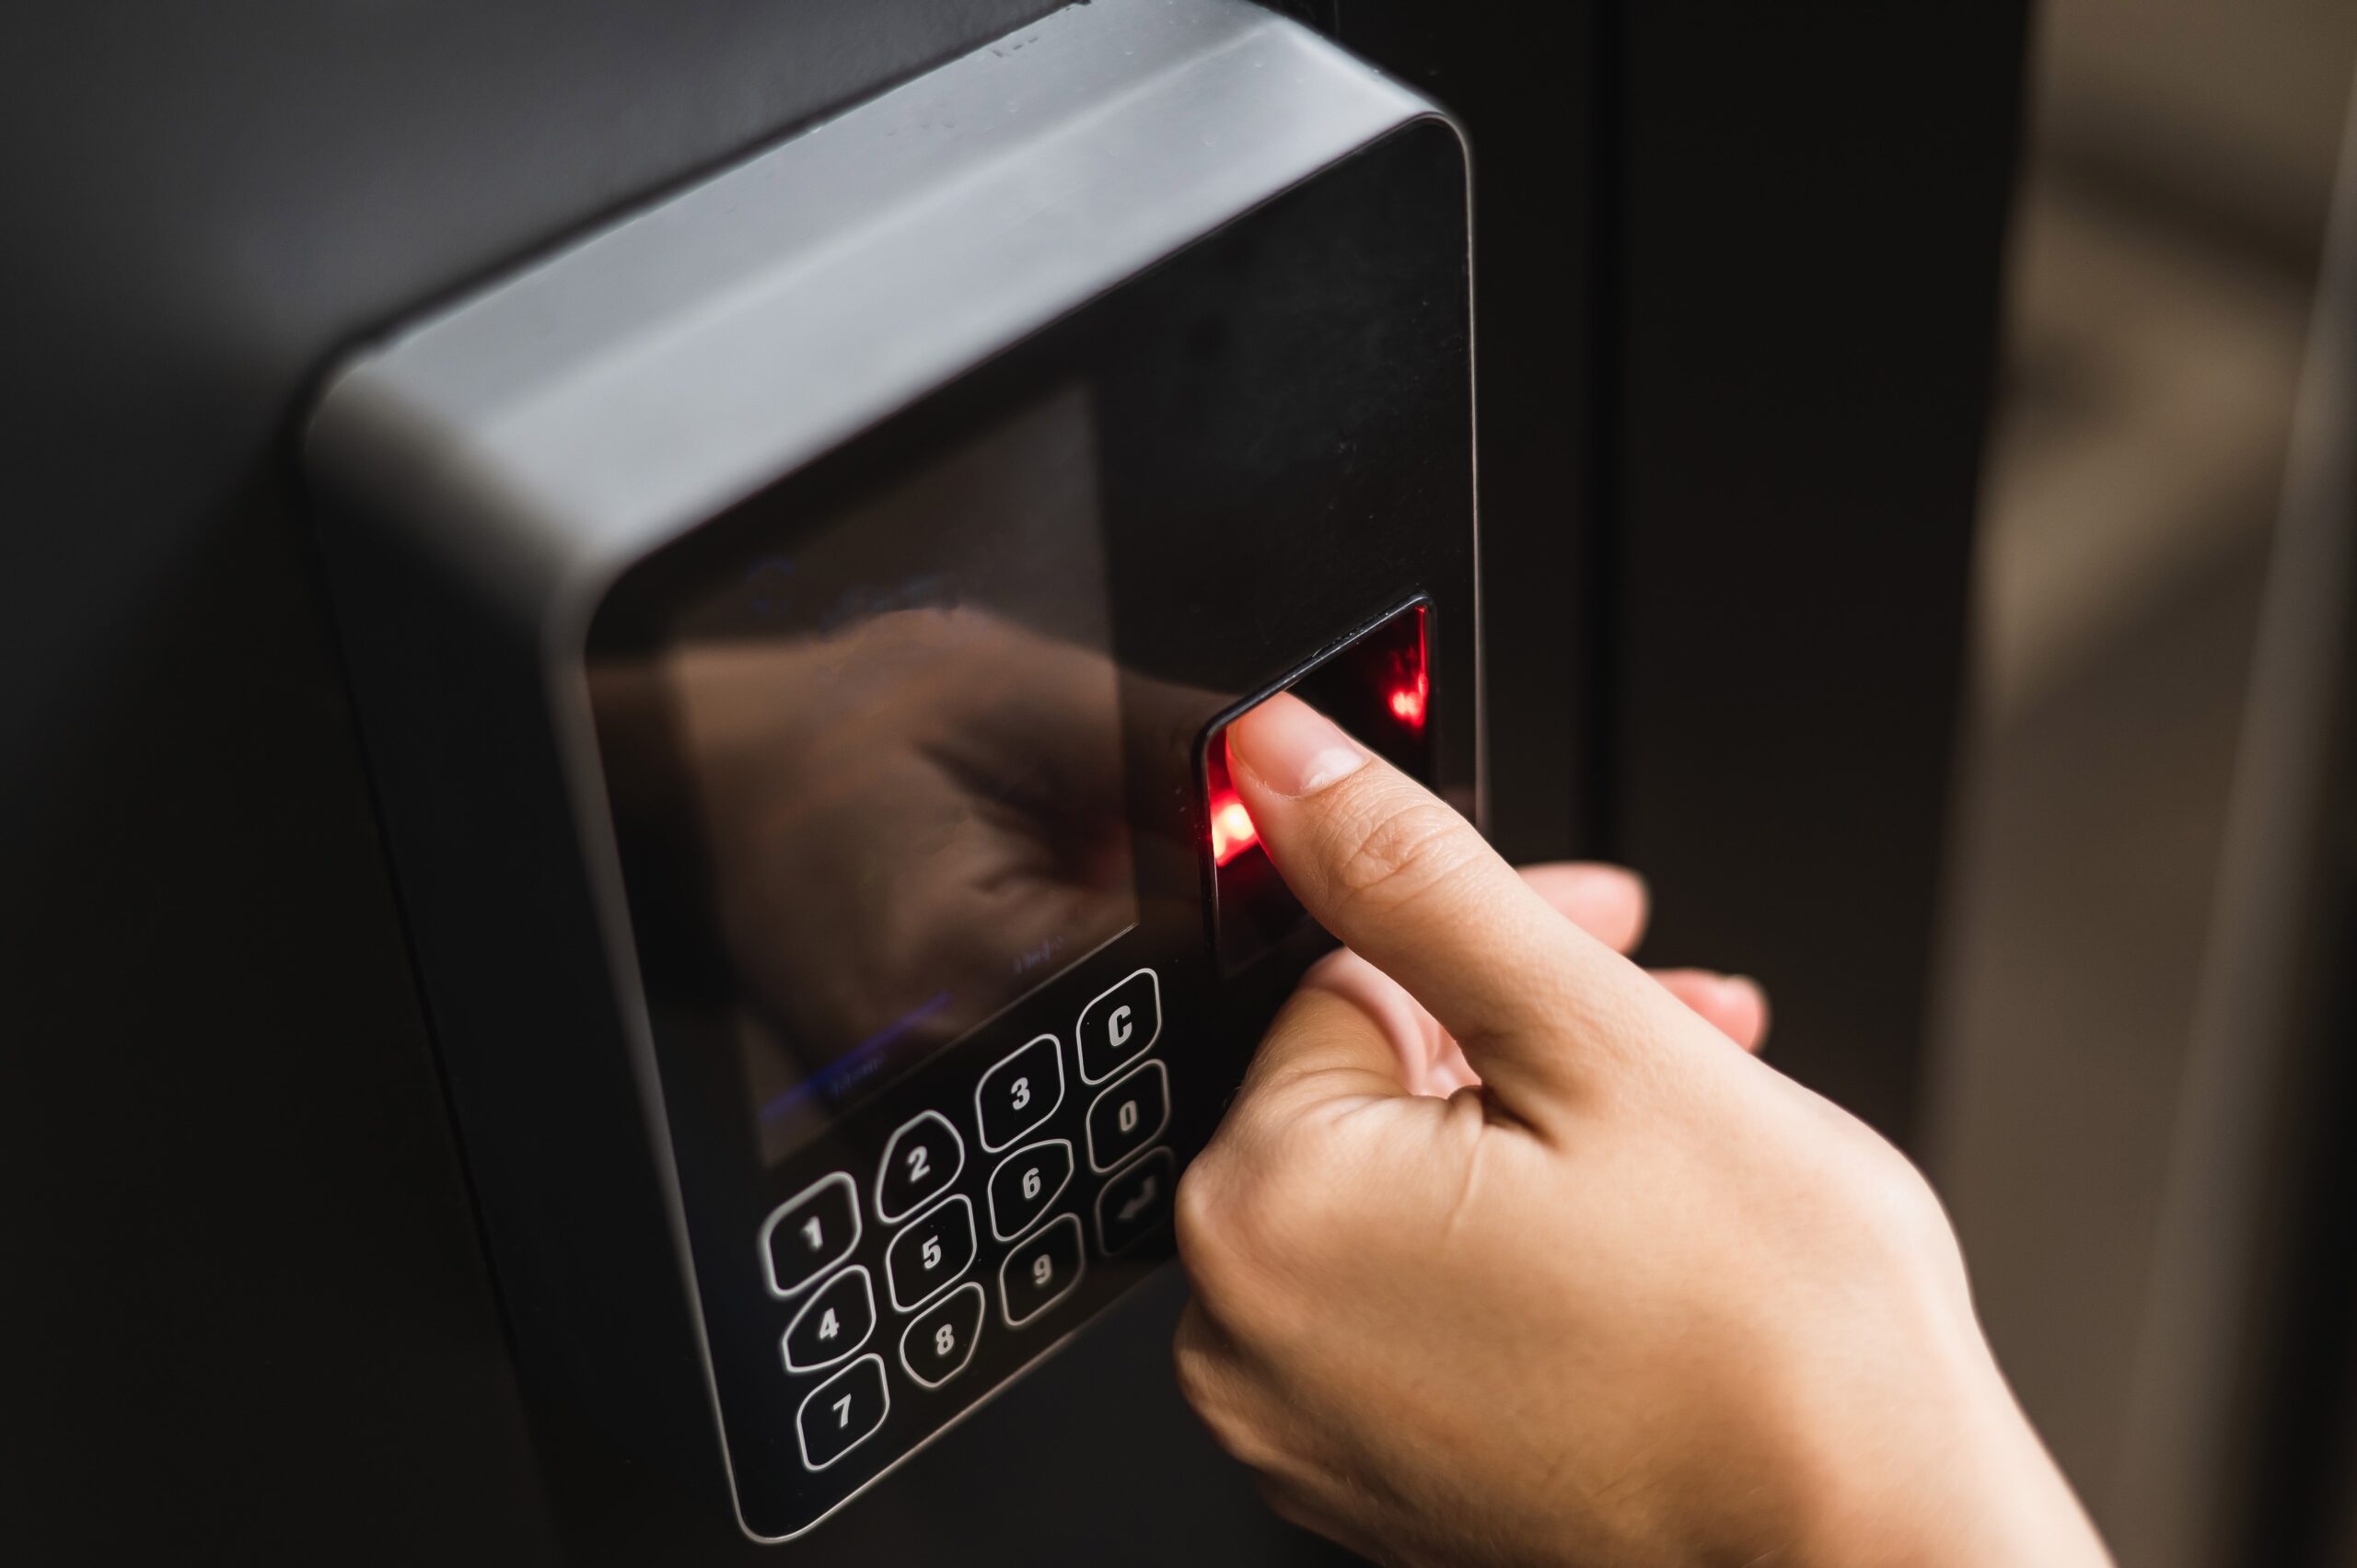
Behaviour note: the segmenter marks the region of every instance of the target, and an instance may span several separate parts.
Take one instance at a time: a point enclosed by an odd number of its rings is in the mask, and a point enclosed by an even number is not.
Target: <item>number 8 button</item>
[[[1064,1089],[1059,1042],[1052,1034],[1038,1037],[989,1070],[976,1088],[976,1101],[982,1144],[986,1152],[998,1152],[1045,1121],[1060,1104]]]

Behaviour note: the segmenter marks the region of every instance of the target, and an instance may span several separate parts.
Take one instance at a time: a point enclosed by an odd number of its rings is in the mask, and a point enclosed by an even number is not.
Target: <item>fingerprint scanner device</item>
[[[413,950],[507,1322],[528,1386],[706,1493],[762,1542],[807,1532],[1034,1365],[1170,1255],[1172,1197],[1285,990],[1326,940],[1283,890],[1226,775],[1225,725],[1278,689],[1293,689],[1469,812],[1480,793],[1467,180],[1460,136],[1431,106],[1288,21],[1231,0],[1095,0],[947,64],[363,346],[327,384],[305,446],[323,556]]]

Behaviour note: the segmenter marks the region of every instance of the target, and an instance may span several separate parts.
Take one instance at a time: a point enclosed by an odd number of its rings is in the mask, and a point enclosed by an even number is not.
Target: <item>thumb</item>
[[[1409,991],[1457,1039],[1469,1063],[1507,1109],[1525,1120],[1543,1122],[1547,1109],[1572,1097],[1602,1061],[1625,1054],[1630,1026],[1672,1005],[1643,971],[1558,914],[1458,814],[1295,697],[1281,693],[1230,725],[1227,734],[1231,775],[1266,850],[1293,891],[1325,928]]]

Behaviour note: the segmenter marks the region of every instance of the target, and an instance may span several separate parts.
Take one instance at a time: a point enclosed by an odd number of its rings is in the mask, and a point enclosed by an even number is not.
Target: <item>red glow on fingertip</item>
[[[1257,828],[1239,796],[1231,790],[1214,797],[1211,810],[1212,841],[1215,865],[1224,867],[1259,842]]]

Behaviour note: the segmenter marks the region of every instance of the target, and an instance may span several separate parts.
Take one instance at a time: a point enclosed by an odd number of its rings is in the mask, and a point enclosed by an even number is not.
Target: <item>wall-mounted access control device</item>
[[[1237,0],[1094,0],[926,75],[384,337],[330,382],[307,439],[323,552],[417,962],[504,1305],[528,1378],[731,1501],[749,1536],[779,1540],[806,1531],[1052,1349],[1169,1254],[1171,1200],[1282,994],[1323,939],[1289,902],[1226,784],[1224,725],[1269,691],[1294,685],[1470,811],[1479,761],[1467,174],[1460,137],[1430,106],[1296,26]]]

